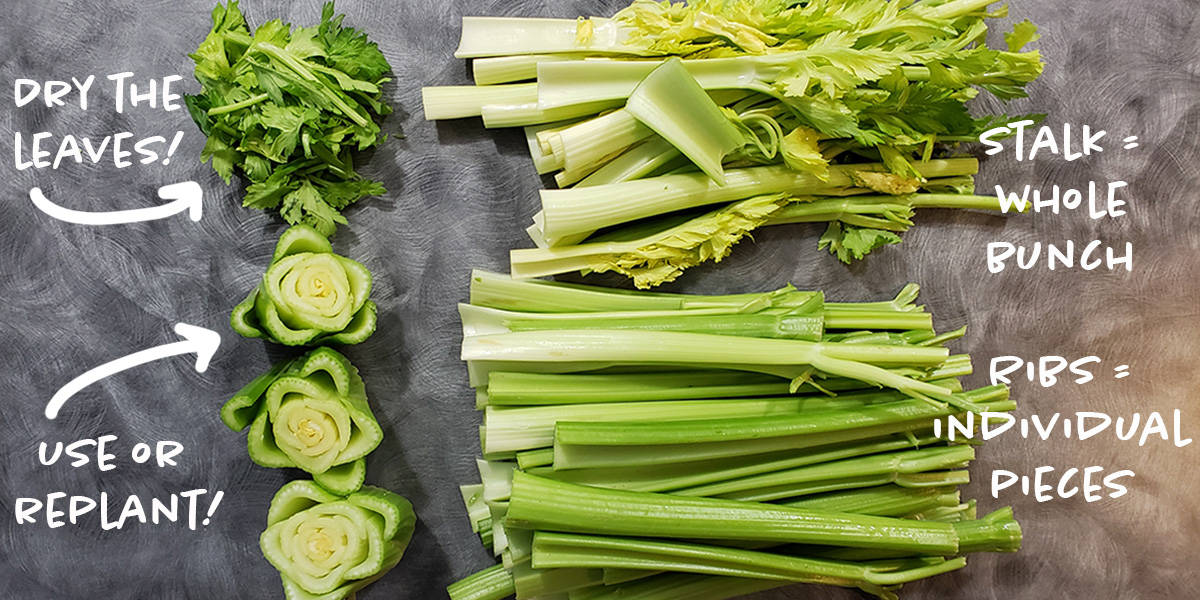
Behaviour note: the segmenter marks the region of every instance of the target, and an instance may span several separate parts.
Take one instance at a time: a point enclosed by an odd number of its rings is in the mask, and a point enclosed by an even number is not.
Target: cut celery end
[[[534,54],[530,55],[500,56],[474,59],[471,65],[473,78],[476,85],[491,85],[528,81],[537,79],[537,64],[544,62],[556,62],[576,60],[582,60],[585,56],[565,54]]]
[[[462,19],[460,43],[454,54],[456,58],[477,58],[537,54],[577,53],[642,55],[648,52],[628,39],[630,32],[614,20],[602,18],[589,18],[590,35],[581,37],[579,33],[580,21],[575,19],[526,18],[516,17],[476,17],[467,16]]]
[[[512,576],[500,565],[496,565],[460,580],[448,586],[447,590],[450,600],[501,600],[512,595],[516,592]]]
[[[490,105],[521,105],[537,101],[537,83],[522,83],[490,86],[438,86],[422,88],[422,98],[426,120],[439,120],[478,117],[483,115],[483,107]]]

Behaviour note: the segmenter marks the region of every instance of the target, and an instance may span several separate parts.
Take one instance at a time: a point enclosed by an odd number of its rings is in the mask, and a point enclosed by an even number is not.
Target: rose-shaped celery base
[[[232,311],[230,322],[233,329],[244,337],[263,338],[286,345],[307,345],[319,343],[354,344],[362,342],[373,333],[376,327],[376,306],[368,300],[372,284],[371,274],[362,264],[334,253],[327,239],[311,227],[300,225],[286,230],[277,244],[272,261],[259,285]]]
[[[312,474],[315,481],[332,492],[345,495],[360,488],[365,476],[365,456],[382,442],[383,433],[367,402],[364,384],[357,371],[343,355],[329,348],[318,348],[296,359],[279,364],[246,386],[222,407],[222,420],[234,431],[247,430],[247,446],[250,457],[259,465],[276,468],[295,467]]]
[[[398,563],[411,538],[415,524],[415,516],[407,500],[389,491],[368,486],[350,495],[334,495],[310,481],[292,481],[279,490],[270,504],[267,528],[259,538],[264,557],[280,572],[286,597],[290,600],[342,600],[381,577]]]

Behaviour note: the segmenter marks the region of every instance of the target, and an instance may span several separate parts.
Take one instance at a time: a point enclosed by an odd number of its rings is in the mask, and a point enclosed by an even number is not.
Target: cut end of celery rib
[[[647,52],[628,43],[628,34],[612,19],[594,17],[588,20],[508,17],[463,17],[460,43],[454,54],[455,58],[477,58],[522,55],[582,52],[600,54],[622,54],[639,55]]]

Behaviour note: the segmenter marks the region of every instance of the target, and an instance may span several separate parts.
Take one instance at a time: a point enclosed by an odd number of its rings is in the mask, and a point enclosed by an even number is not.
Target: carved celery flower
[[[260,337],[286,345],[311,345],[320,343],[353,344],[362,342],[374,332],[376,325],[376,306],[368,299],[372,283],[371,274],[362,264],[334,253],[329,240],[308,225],[298,225],[288,229],[279,239],[273,258],[260,283],[231,313],[231,327],[245,337]]]
[[[363,382],[355,367],[340,353],[323,346],[296,359],[276,365],[272,370],[248,384],[223,406],[221,414],[224,423],[237,432],[249,427],[247,447],[252,460],[265,467],[297,467],[311,474],[316,482],[335,493],[346,494],[361,488],[365,474],[365,456],[382,442],[383,433],[368,404]]]
[[[264,556],[280,573],[287,600],[343,600],[384,575],[399,562],[411,538],[415,525],[415,517],[410,503],[402,497],[389,491],[369,486],[348,495],[334,495],[310,481],[291,481],[278,491],[270,504],[267,529],[260,535],[260,547]]]

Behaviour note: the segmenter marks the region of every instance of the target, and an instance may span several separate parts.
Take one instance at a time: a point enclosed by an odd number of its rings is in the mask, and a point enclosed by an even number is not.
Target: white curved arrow
[[[214,331],[178,322],[173,329],[183,340],[137,352],[94,368],[77,377],[58,390],[46,406],[45,415],[48,419],[54,420],[66,401],[83,389],[96,382],[122,371],[153,361],[173,356],[192,353],[197,355],[195,366],[196,371],[204,373],[220,344],[220,335]]]
[[[146,208],[107,212],[85,212],[65,208],[50,201],[38,187],[31,188],[29,194],[34,206],[43,212],[59,220],[82,225],[103,225],[122,224],[161,219],[187,211],[192,221],[200,221],[202,214],[202,189],[194,180],[161,186],[158,190],[159,197],[165,200],[173,200],[167,204]]]

